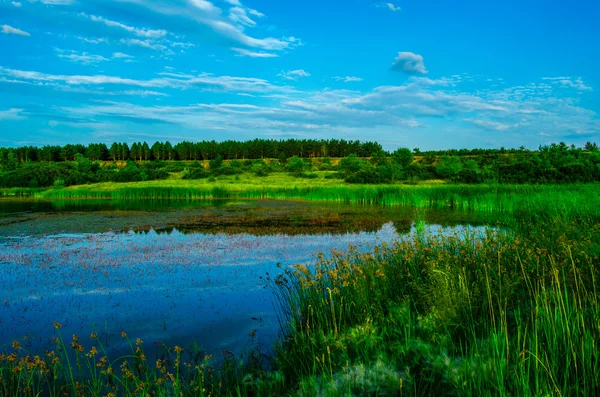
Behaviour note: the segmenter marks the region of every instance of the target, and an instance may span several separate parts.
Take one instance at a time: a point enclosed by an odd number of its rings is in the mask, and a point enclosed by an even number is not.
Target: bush
[[[381,175],[376,170],[372,169],[363,169],[346,177],[345,181],[348,183],[359,184],[377,184],[381,183]]]
[[[182,179],[187,180],[195,180],[208,178],[211,174],[203,168],[193,168],[195,169],[191,169],[184,173]]]

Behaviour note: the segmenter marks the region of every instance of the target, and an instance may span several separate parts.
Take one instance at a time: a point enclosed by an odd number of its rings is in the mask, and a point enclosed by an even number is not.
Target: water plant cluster
[[[130,353],[114,359],[105,355],[96,339],[63,336],[57,323],[57,348],[37,357],[26,354],[18,343],[0,357],[1,388],[3,395],[50,395],[265,396],[452,395],[465,396],[598,395],[600,391],[600,360],[596,352],[600,338],[599,313],[600,207],[595,185],[533,190],[512,191],[496,202],[513,203],[498,210],[510,213],[512,220],[502,228],[448,235],[427,234],[417,222],[417,233],[410,238],[378,245],[368,252],[352,248],[321,257],[314,266],[298,265],[266,280],[276,298],[283,335],[272,354],[266,357],[252,347],[242,356],[225,350],[217,358],[204,355],[200,350],[167,347],[162,359],[149,361],[142,340],[131,343]],[[466,192],[463,198],[453,191],[456,202],[473,200]],[[472,195],[484,196],[483,190]]]

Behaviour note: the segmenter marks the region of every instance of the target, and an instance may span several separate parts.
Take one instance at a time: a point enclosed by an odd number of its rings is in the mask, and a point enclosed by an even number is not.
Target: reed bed
[[[34,198],[63,199],[164,200],[246,199],[300,199],[316,201],[328,201],[368,205],[399,206],[409,206],[417,208],[449,208],[461,210],[488,212],[511,212],[522,208],[559,207],[566,212],[579,211],[583,208],[592,208],[600,203],[600,184],[587,184],[585,185],[482,185],[382,186],[299,187],[281,187],[236,189],[235,185],[229,186],[183,187],[131,187],[102,190],[81,188],[52,190],[32,193]]]
[[[420,236],[388,246],[384,245],[367,254],[351,250],[320,261],[314,268],[300,266],[271,281],[278,298],[287,338],[279,347],[277,361],[285,379],[295,379],[296,395],[350,396],[355,395],[398,395],[413,396],[436,395],[483,396],[581,395],[592,396],[600,394],[600,359],[595,352],[600,335],[597,319],[600,314],[597,289],[599,277],[597,243],[580,231],[580,222],[559,225],[565,232],[553,243],[544,237],[537,241],[510,233],[491,231],[484,235]]]

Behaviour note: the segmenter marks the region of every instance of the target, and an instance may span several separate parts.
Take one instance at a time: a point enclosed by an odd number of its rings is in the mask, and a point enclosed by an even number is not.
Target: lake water
[[[244,350],[250,340],[249,334],[256,329],[256,340],[266,351],[277,338],[279,328],[270,290],[266,288],[265,275],[277,275],[289,266],[300,263],[313,264],[318,252],[329,253],[333,249],[346,250],[350,243],[367,251],[375,244],[394,241],[413,233],[416,218],[426,221],[428,232],[439,233],[470,225],[481,228],[481,221],[466,214],[432,212],[417,213],[412,209],[388,209],[326,204],[256,201],[249,202],[148,203],[75,202],[21,202],[3,201],[0,208],[0,351],[13,341],[20,341],[30,352],[48,348],[55,333],[53,322],[63,323],[63,335],[98,333],[105,347],[115,355],[131,352],[128,343],[120,337],[123,330],[132,338],[141,338],[147,346],[158,344],[187,346],[194,343],[212,353],[225,349],[238,353]]]

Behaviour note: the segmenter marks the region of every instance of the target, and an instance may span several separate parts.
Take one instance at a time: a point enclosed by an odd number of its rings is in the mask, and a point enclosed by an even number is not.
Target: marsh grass
[[[284,337],[268,360],[253,348],[244,356],[227,355],[220,366],[196,351],[188,357],[180,348],[165,348],[164,358],[152,364],[146,359],[141,341],[131,344],[132,354],[110,361],[96,343],[96,354],[74,338],[70,345],[59,338],[56,352],[33,358],[14,345],[13,352],[0,355],[0,394],[8,396],[66,395],[247,396],[427,396],[431,395],[466,396],[600,396],[599,307],[600,210],[598,185],[566,186],[412,187],[400,192],[398,187],[288,189],[277,191],[247,191],[243,194],[330,199],[353,202],[407,203],[421,209],[436,206],[510,212],[512,219],[503,229],[490,229],[484,233],[467,230],[456,234],[427,235],[420,227],[414,235],[390,245],[380,244],[368,252],[354,248],[320,257],[314,266],[295,266],[267,283],[273,291]],[[124,197],[147,194],[128,190]],[[222,190],[213,193],[228,196],[232,191]]]
[[[366,254],[355,250],[321,259],[313,269],[299,265],[271,282],[278,297],[287,337],[278,350],[277,361],[287,379],[300,379],[300,394],[336,396],[357,395],[457,395],[466,396],[597,395],[600,391],[600,359],[594,354],[600,335],[598,324],[598,255],[590,256],[595,243],[584,229],[597,227],[581,220],[545,226],[563,231],[551,241],[491,230],[482,236],[474,234],[429,236],[421,235],[389,246],[383,245]],[[528,224],[519,228],[539,231],[542,224]]]
[[[180,183],[164,186],[149,183],[129,184],[101,184],[93,186],[58,189],[32,193],[35,198],[61,199],[166,200],[244,199],[296,199],[350,203],[366,205],[407,206],[418,208],[447,208],[483,212],[509,212],[533,209],[535,213],[548,211],[569,213],[585,211],[593,213],[595,206],[600,205],[600,185],[595,184],[577,185],[428,185],[408,186],[404,185],[356,186],[352,185],[320,186],[311,182],[310,186],[278,185],[266,184],[262,186],[233,183],[229,185],[204,183],[200,185]]]

